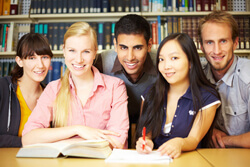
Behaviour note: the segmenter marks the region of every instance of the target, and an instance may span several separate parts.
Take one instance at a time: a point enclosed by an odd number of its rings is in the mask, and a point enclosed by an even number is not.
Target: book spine
[[[61,69],[62,63],[59,61],[53,61],[52,64],[52,80],[56,80],[60,78],[61,76]]]
[[[110,22],[106,22],[104,23],[105,31],[104,33],[105,37],[104,44],[106,45],[104,45],[106,50],[111,49],[111,23]]]
[[[63,23],[58,23],[59,28],[58,33],[58,45],[59,49],[58,47],[59,50],[63,50],[63,44],[65,29],[65,24]]]
[[[116,11],[119,12],[124,12],[123,7],[123,1],[121,0],[117,1],[116,2]]]
[[[102,7],[102,0],[97,0],[96,7],[96,13],[101,13]]]
[[[167,11],[169,12],[173,11],[172,2],[172,0],[167,0]]]
[[[75,7],[74,12],[76,13],[80,13],[81,8],[81,4],[80,0],[75,0]]]
[[[10,22],[8,30],[7,42],[6,51],[8,52],[12,51],[12,45],[13,47],[12,43],[13,41],[11,40],[13,40],[14,22]]]
[[[168,35],[171,35],[173,32],[173,20],[171,16],[169,16],[167,17],[168,25]]]
[[[140,6],[141,8],[140,4],[140,0],[135,0],[135,12],[140,12]]]
[[[250,47],[250,16],[245,16],[244,19],[244,25],[245,23],[244,27],[245,31],[244,35],[245,41],[245,49],[248,49],[249,51]]]
[[[135,1],[131,0],[130,3],[130,12],[135,12]]]
[[[105,13],[109,12],[109,1],[107,0],[103,0],[102,3],[102,12]]]
[[[70,0],[68,0],[68,13],[74,13],[74,1]]]
[[[202,0],[196,0],[196,11],[198,12],[202,11]]]
[[[48,25],[49,24],[45,23],[43,25],[43,35],[48,38]]]
[[[111,26],[111,42],[112,44],[111,49],[114,49],[114,45],[115,31],[115,23],[112,23]]]
[[[58,24],[60,23],[53,23],[53,50],[58,50],[59,49],[58,46]]]
[[[10,4],[11,0],[4,0],[3,3],[3,15],[10,15]]]
[[[157,16],[157,21],[158,35],[158,44],[160,44],[162,39],[161,38],[161,16]],[[157,47],[158,47],[158,46],[157,45]]]
[[[102,50],[103,48],[103,40],[104,42],[103,37],[103,24],[105,23],[98,23],[98,32],[97,36],[98,42],[98,50]]]
[[[227,11],[228,10],[227,1],[228,0],[221,0],[221,10],[223,11]]]
[[[0,0],[0,15],[3,15],[3,0]]]
[[[94,13],[94,6],[95,8],[94,0],[90,0],[89,5],[89,11],[90,13]]]
[[[157,49],[157,25],[156,24],[158,23],[154,22],[151,24],[152,28],[152,47],[153,49]]]
[[[149,0],[143,0],[141,1],[142,7],[142,12],[148,12],[149,10]]]
[[[62,1],[64,0],[57,0],[57,13],[61,14],[62,12],[63,14],[63,2]]]
[[[37,14],[40,14],[41,12],[41,6],[42,2],[41,1],[43,0],[37,0],[37,7],[36,5]]]
[[[89,0],[86,0],[85,3],[85,13],[89,13],[90,11],[90,10],[89,7],[90,9],[89,2],[90,4]]]
[[[4,24],[3,26],[3,30],[2,43],[2,52],[6,51],[4,50],[5,46],[5,41],[7,40],[6,37],[6,31],[8,26],[6,25],[8,24]]]
[[[195,0],[188,0],[188,10],[189,12],[193,12],[194,10],[194,5],[193,1]]]
[[[41,5],[41,12],[42,14],[46,14],[47,12],[47,11],[46,8],[47,10],[46,4],[47,4],[46,0],[42,0]]]
[[[52,2],[52,0],[48,0],[46,1],[47,3],[47,14],[52,14],[53,10],[52,12],[53,9]]]
[[[68,0],[62,0],[62,13],[68,13]]]
[[[10,15],[17,15],[18,13],[18,0],[11,0],[10,7]]]
[[[52,0],[52,4],[53,8],[52,9],[52,13],[56,14],[57,12],[57,0]]]

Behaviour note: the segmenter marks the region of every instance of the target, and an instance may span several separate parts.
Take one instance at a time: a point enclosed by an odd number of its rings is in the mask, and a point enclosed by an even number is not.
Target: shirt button
[[[174,128],[174,125],[172,125],[172,128]]]
[[[240,72],[240,69],[238,69],[238,72]]]
[[[173,116],[176,117],[177,117],[177,115]]]
[[[235,115],[238,113],[234,112],[234,116]]]
[[[179,104],[177,107],[179,108]]]

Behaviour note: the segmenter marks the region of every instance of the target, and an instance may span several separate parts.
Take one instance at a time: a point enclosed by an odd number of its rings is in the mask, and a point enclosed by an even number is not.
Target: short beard
[[[229,59],[225,66],[221,68],[216,68],[208,61],[209,64],[211,68],[215,71],[222,71],[228,67],[234,57],[233,51],[232,50],[232,55],[231,59]]]

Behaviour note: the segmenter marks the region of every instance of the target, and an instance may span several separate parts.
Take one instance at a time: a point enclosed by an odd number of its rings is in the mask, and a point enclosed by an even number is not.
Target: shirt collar
[[[150,57],[149,53],[147,53],[147,55],[143,68],[142,72],[145,73],[143,72],[153,75],[157,75],[157,72],[154,65],[153,66],[153,62]],[[122,66],[120,62],[119,61],[118,57],[117,55],[111,72],[115,73],[120,71],[125,72],[125,71]]]
[[[97,68],[93,66],[91,68],[93,72],[94,76],[94,82],[93,91],[96,91],[98,87],[99,86],[106,87],[105,84],[105,83],[101,74]],[[76,90],[75,89],[74,81],[73,81],[71,73],[70,72],[69,79],[69,83],[72,90]]]

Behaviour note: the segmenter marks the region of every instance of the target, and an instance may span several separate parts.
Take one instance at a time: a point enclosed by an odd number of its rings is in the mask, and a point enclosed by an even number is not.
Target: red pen
[[[143,139],[145,143],[146,130],[146,127],[143,127]],[[142,148],[143,148],[144,151],[145,145],[144,143]]]

